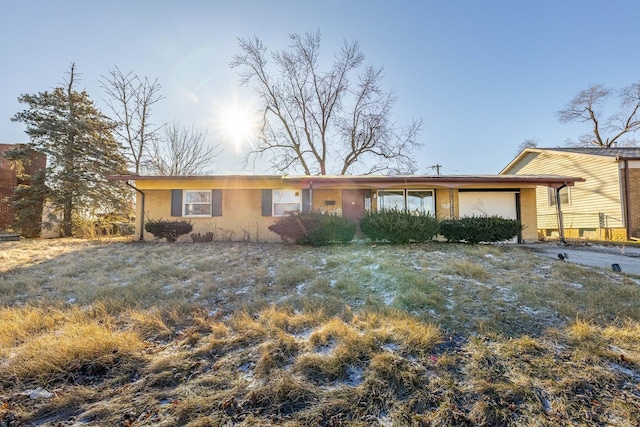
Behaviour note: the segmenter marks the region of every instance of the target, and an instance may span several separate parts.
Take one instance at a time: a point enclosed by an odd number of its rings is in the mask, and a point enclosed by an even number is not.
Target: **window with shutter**
[[[184,190],[183,195],[184,203],[183,216],[188,217],[198,217],[211,216],[212,212],[212,190]]]

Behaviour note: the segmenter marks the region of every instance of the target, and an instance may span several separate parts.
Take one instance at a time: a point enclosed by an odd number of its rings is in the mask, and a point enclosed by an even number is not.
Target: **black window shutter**
[[[302,204],[301,211],[304,212],[310,212],[311,210],[310,197],[310,190],[308,189],[302,189],[301,200]]]
[[[182,216],[182,190],[177,189],[171,190],[171,217],[178,217]]]
[[[215,189],[210,191],[212,191],[212,202],[211,215],[214,216],[222,216],[222,190],[220,189]]]
[[[262,216],[272,216],[272,190],[270,189],[263,189],[262,192],[261,200],[262,206]]]

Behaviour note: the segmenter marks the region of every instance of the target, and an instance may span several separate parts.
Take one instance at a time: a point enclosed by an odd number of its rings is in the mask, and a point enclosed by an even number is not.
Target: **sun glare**
[[[232,143],[238,153],[246,143],[251,144],[252,137],[255,133],[258,117],[252,104],[248,102],[242,103],[235,99],[232,103],[221,104],[216,108],[215,127],[218,134],[223,141]]]

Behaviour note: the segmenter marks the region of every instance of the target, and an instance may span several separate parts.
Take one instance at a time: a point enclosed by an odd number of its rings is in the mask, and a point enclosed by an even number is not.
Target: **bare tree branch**
[[[583,122],[590,122],[592,126],[592,133],[580,136],[580,145],[595,145],[599,147],[611,147],[617,145],[635,145],[635,140],[622,141],[623,137],[633,135],[640,127],[640,118],[638,114],[640,107],[640,82],[622,89],[618,95],[620,107],[620,111],[603,120],[602,116],[607,102],[613,94],[612,90],[600,84],[591,86],[580,92],[561,110],[557,114],[558,120],[562,123],[567,123],[572,121]]]
[[[264,112],[258,144],[245,158],[245,165],[253,158],[270,155],[272,168],[283,173],[299,171],[307,175],[332,173],[347,174],[353,172],[360,163],[361,169],[379,172],[413,172],[416,168],[411,152],[421,146],[416,139],[422,123],[420,119],[407,126],[399,126],[391,121],[391,111],[396,99],[394,93],[381,90],[382,70],[367,66],[354,84],[352,75],[362,67],[365,58],[357,42],[345,42],[327,72],[319,69],[320,32],[303,34],[290,34],[291,42],[286,50],[271,53],[275,71],[268,69],[267,50],[258,38],[238,39],[242,53],[234,57],[229,66],[238,69],[241,85],[253,84],[264,107]]]
[[[221,143],[211,146],[206,142],[207,132],[195,128],[187,129],[174,122],[164,127],[164,139],[151,139],[148,155],[149,160],[145,168],[146,172],[150,174],[165,176],[188,175],[205,175],[211,173],[210,165],[221,152]]]
[[[131,71],[124,75],[119,68],[115,67],[107,76],[102,76],[101,87],[106,91],[108,98],[105,102],[113,113],[118,126],[114,133],[119,142],[127,149],[135,174],[139,174],[146,160],[145,158],[147,145],[158,138],[158,132],[164,125],[156,126],[150,122],[151,107],[164,98],[160,93],[161,87],[157,79],[150,81],[146,76],[142,79]]]

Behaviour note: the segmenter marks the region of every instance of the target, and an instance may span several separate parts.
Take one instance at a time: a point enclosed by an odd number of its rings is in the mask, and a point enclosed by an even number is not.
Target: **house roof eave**
[[[567,185],[572,186],[576,182],[584,182],[584,178],[553,175],[506,175],[418,175],[384,176],[359,175],[353,176],[289,176],[267,175],[226,175],[204,176],[154,176],[120,175],[108,176],[107,180],[118,181],[191,181],[196,180],[269,181],[278,180],[286,183],[303,187],[324,188],[336,187],[345,188],[384,188],[405,185],[411,186],[420,185],[425,185],[443,188],[457,188],[490,185],[544,186],[555,187],[559,185]]]

